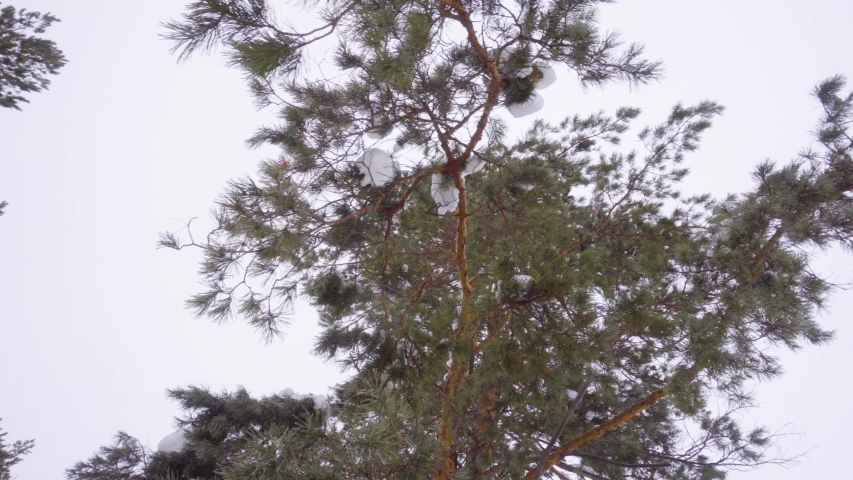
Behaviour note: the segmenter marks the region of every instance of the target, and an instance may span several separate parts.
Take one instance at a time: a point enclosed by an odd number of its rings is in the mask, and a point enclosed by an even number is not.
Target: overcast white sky
[[[257,396],[290,387],[299,392],[323,393],[341,377],[336,368],[309,355],[317,318],[310,308],[300,307],[285,340],[266,347],[252,329],[237,322],[220,327],[192,317],[182,303],[197,287],[195,254],[154,249],[157,235],[197,216],[204,218],[228,179],[255,171],[257,163],[274,150],[248,151],[242,143],[271,113],[255,111],[238,73],[225,68],[221,59],[200,57],[179,66],[167,52],[169,45],[158,38],[160,22],[176,17],[188,0],[117,1],[113,0],[5,0],[1,3],[55,14],[63,20],[49,31],[70,60],[47,92],[32,96],[22,112],[0,109],[0,199],[11,203],[0,221],[0,416],[9,440],[36,438],[36,449],[12,472],[20,480],[62,478],[64,469],[89,455],[121,429],[153,446],[172,429],[177,406],[164,398],[165,389],[193,384],[231,390],[242,384]],[[846,0],[634,0],[606,7],[603,25],[623,31],[626,39],[645,42],[650,56],[665,61],[666,79],[633,92],[619,85],[584,93],[565,71],[556,85],[543,92],[547,105],[540,115],[551,119],[626,105],[642,107],[642,122],[660,122],[675,102],[693,103],[710,97],[728,108],[687,162],[693,171],[684,189],[722,194],[746,190],[750,168],[765,157],[785,162],[808,143],[820,109],[807,95],[817,81],[839,72],[853,78],[852,32],[853,3]],[[851,426],[849,361],[853,360],[853,329],[846,320],[853,307],[853,291],[838,292],[822,322],[839,333],[832,345],[783,355],[787,373],[773,383],[756,387],[760,406],[748,420],[804,433],[783,443],[790,455],[812,449],[803,464],[788,471],[774,466],[729,476],[735,480],[845,478]],[[819,269],[839,282],[853,279],[851,256],[834,252],[818,259]]]

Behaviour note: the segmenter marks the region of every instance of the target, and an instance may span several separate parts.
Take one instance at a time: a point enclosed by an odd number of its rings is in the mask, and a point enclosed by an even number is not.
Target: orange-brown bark
[[[475,131],[462,154],[454,158],[448,157],[448,170],[454,174],[454,183],[459,193],[459,199],[457,217],[455,261],[462,290],[462,312],[454,335],[457,346],[463,342],[474,342],[477,330],[471,309],[471,301],[473,290],[469,275],[466,250],[468,209],[464,182],[460,172],[462,166],[469,158],[482,137],[491,111],[498,101],[501,85],[501,77],[495,64],[479,40],[473,23],[468,12],[460,0],[440,0],[450,11],[450,17],[460,22],[466,30],[469,42],[491,77],[487,98]],[[453,357],[442,393],[442,410],[439,438],[444,457],[437,479],[448,480],[456,468],[455,439],[453,429],[452,406],[457,390],[469,373],[467,359]],[[472,345],[471,356],[476,346]]]
[[[468,341],[471,336],[472,327],[470,305],[472,290],[468,270],[466,249],[467,227],[467,200],[465,187],[460,172],[454,173],[454,182],[459,192],[459,198],[457,214],[456,249],[454,260],[457,267],[462,293],[462,306],[461,317],[458,321],[456,330],[454,334],[457,343]],[[468,374],[466,364],[458,357],[453,356],[442,395],[442,416],[439,437],[445,455],[438,479],[449,479],[456,467],[452,415],[452,404],[457,389]]]

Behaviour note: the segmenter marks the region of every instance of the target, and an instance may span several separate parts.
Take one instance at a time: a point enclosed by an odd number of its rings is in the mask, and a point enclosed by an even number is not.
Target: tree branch
[[[580,404],[589,386],[592,382],[594,378],[594,372],[590,369],[584,383],[581,385],[579,393],[566,410],[560,425],[552,437],[547,446],[544,450],[540,459],[533,479],[538,480],[544,471],[546,462],[553,448],[565,429],[569,420]]]
[[[564,445],[548,456],[544,466],[548,468],[560,462],[563,457],[572,452],[627,422],[643,411],[650,407],[667,395],[666,388],[660,388],[624,410],[611,419],[583,433]],[[536,478],[537,469],[532,469],[524,476],[524,480],[532,480]]]

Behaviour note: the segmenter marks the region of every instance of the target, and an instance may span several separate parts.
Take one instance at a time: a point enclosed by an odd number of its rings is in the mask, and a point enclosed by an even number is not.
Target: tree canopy
[[[46,75],[58,75],[58,70],[66,64],[65,56],[52,41],[31,34],[42,34],[55,22],[60,20],[49,13],[30,12],[25,9],[16,10],[13,6],[0,7],[0,106],[20,110],[20,102],[29,103],[29,101],[20,94],[40,91],[48,88],[50,81]]]
[[[505,478],[720,479],[726,471],[777,460],[764,455],[774,436],[762,428],[743,430],[735,412],[750,405],[749,381],[774,378],[781,370],[771,348],[825,343],[833,337],[814,320],[833,286],[810,269],[809,248],[853,247],[853,163],[849,130],[853,101],[840,76],[821,82],[812,93],[823,108],[813,145],[786,163],[763,162],[753,170],[754,189],[718,200],[706,194],[684,198],[677,187],[688,172],[683,162],[723,107],[711,101],[675,106],[659,124],[637,129],[640,148],[621,146],[640,113],[637,108],[569,116],[557,124],[537,120],[521,138],[510,140],[497,110],[535,105],[537,92],[556,66],[574,71],[583,84],[644,83],[659,77],[659,63],[645,59],[641,45],[625,45],[597,24],[596,1],[366,0],[313,2],[318,24],[298,28],[280,20],[267,0],[202,0],[191,3],[182,19],[166,24],[180,58],[221,45],[230,64],[243,70],[259,105],[277,109],[281,124],[260,129],[248,145],[280,145],[282,157],[262,163],[258,176],[232,181],[215,207],[215,228],[202,238],[163,234],[162,247],[201,249],[204,290],[188,302],[198,314],[220,322],[239,315],[271,341],[284,332],[296,297],[307,297],[320,312],[322,328],[315,353],[350,370],[352,378],[336,388],[328,408],[303,407],[271,423],[241,423],[225,414],[180,420],[188,435],[180,455],[216,461],[213,473],[195,474],[177,465],[171,472],[184,478],[271,479]],[[193,390],[200,400],[172,392],[189,411],[291,405],[287,396],[256,400]],[[318,73],[310,58],[327,47],[334,51],[335,71]],[[219,440],[201,439],[200,434],[218,428]]]

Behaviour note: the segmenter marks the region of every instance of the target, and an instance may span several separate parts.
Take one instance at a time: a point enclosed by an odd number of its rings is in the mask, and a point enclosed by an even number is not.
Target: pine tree
[[[658,78],[659,64],[644,59],[641,45],[622,46],[616,34],[602,34],[596,22],[596,0],[556,0],[549,2],[361,0],[317,2],[320,25],[306,30],[281,26],[267,0],[200,0],[191,4],[182,20],[166,24],[181,58],[221,44],[231,64],[243,70],[259,104],[279,110],[282,124],[261,129],[248,145],[275,144],[285,151],[279,160],[264,162],[257,177],[232,181],[215,208],[215,227],[202,243],[165,233],[160,245],[173,248],[197,247],[205,254],[200,273],[208,289],[188,302],[197,313],[219,322],[238,314],[270,340],[280,335],[296,296],[308,297],[320,312],[322,328],[315,352],[352,370],[353,378],[338,386],[329,409],[256,427],[224,418],[217,424],[248,440],[231,449],[188,439],[184,452],[215,457],[217,479],[365,478],[508,479],[558,478],[703,480],[724,478],[727,468],[761,465],[774,437],[762,428],[743,430],[735,413],[750,406],[747,383],[777,376],[781,369],[769,349],[826,343],[833,336],[814,321],[833,285],[810,270],[808,248],[853,247],[853,140],[847,130],[853,115],[853,95],[842,96],[844,78],[835,77],[820,83],[813,93],[824,109],[813,147],[786,164],[762,163],[755,168],[753,190],[721,199],[679,196],[678,184],[688,172],[682,163],[723,108],[712,101],[676,106],[661,124],[638,130],[645,151],[621,151],[620,141],[641,112],[633,108],[568,118],[556,124],[538,121],[518,141],[510,141],[495,109],[531,105],[554,64],[567,65],[585,84],[642,83]],[[336,73],[328,79],[314,74],[307,59],[335,40]],[[723,399],[729,408],[713,409],[711,398]],[[192,425],[188,436],[210,427]]]
[[[0,106],[20,110],[19,102],[30,102],[19,94],[25,92],[38,92],[48,87],[50,82],[44,75],[51,74],[58,74],[58,70],[66,64],[66,59],[53,41],[26,35],[29,30],[37,34],[43,33],[51,24],[60,20],[49,13],[43,15],[38,12],[29,12],[24,9],[18,11],[12,6],[0,7]],[[9,203],[5,201],[0,201],[0,217],[4,214],[4,209]]]
[[[49,87],[50,82],[46,75],[58,75],[58,70],[66,64],[66,59],[54,42],[28,33],[41,34],[52,24],[60,20],[49,13],[29,12],[24,9],[18,10],[8,5],[0,9],[0,106],[20,110],[19,102],[30,102],[20,94],[28,92],[38,92]]]
[[[129,480],[204,479],[222,478],[214,473],[220,468],[233,468],[249,444],[254,445],[270,437],[279,441],[290,432],[300,432],[293,442],[309,436],[301,432],[321,429],[325,418],[326,403],[321,397],[301,398],[284,394],[254,400],[242,387],[233,393],[224,392],[215,394],[204,388],[192,387],[185,389],[169,390],[169,396],[179,402],[185,415],[178,419],[179,430],[171,436],[178,440],[166,445],[161,442],[158,451],[153,451],[125,432],[118,433],[112,446],[102,448],[88,460],[79,462],[66,471],[69,480]],[[298,450],[304,454],[312,445],[298,444]]]
[[[34,440],[17,441],[10,445],[5,444],[4,438],[8,435],[0,429],[0,480],[11,480],[11,467],[19,463],[23,460],[23,456],[29,454],[34,446]]]

